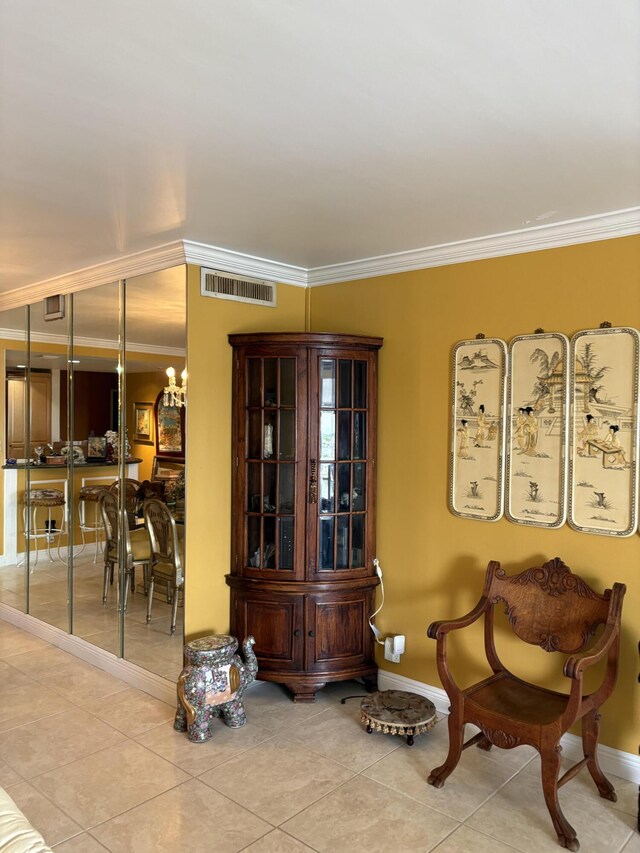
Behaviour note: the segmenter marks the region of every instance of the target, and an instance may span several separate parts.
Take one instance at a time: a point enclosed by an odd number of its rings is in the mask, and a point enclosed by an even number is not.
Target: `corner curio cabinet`
[[[367,621],[373,610],[377,578],[373,565],[375,543],[377,351],[383,343],[381,338],[313,333],[234,334],[228,338],[234,350],[232,549],[230,574],[226,577],[231,590],[231,632],[238,637],[255,636],[260,678],[286,684],[296,701],[314,701],[315,692],[327,682],[362,677],[368,689],[376,689],[377,669],[374,660],[374,640]]]

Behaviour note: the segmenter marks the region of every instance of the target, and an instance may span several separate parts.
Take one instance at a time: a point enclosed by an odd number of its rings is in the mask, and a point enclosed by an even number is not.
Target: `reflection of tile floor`
[[[204,744],[192,744],[172,727],[174,708],[0,620],[0,782],[57,853],[183,853],[304,853],[410,853],[414,851],[445,853],[556,853],[559,849],[544,805],[535,754],[527,749],[484,752],[473,748],[465,752],[458,768],[440,791],[425,784],[429,771],[442,761],[447,749],[447,728],[442,722],[408,748],[404,740],[381,734],[367,735],[360,724],[358,699],[340,705],[340,696],[362,693],[360,684],[334,684],[319,693],[314,705],[294,705],[280,687],[262,682],[245,693],[248,723],[235,731],[216,721],[213,739]],[[559,792],[568,818],[576,828],[583,853],[640,853],[640,837],[633,830],[638,786],[612,777],[619,798],[616,804],[600,799],[587,776],[582,774]]]
[[[134,594],[130,595],[125,620],[125,659],[174,682],[182,667],[183,607],[179,607],[175,636],[170,635],[171,606],[167,603],[163,588],[156,588],[151,621],[147,626],[146,619],[147,598],[142,592],[142,572],[138,570],[136,579],[139,585]],[[92,545],[88,545],[84,552],[74,558],[74,588],[73,633],[114,654],[118,654],[117,609],[117,597],[115,584],[109,588],[107,606],[102,605],[103,565],[100,555],[97,563],[93,563],[94,550]],[[51,625],[67,630],[69,621],[67,604],[68,594],[67,565],[59,561],[49,562],[45,555],[41,555],[39,562],[29,577],[29,611],[31,615]],[[25,612],[25,568],[13,566],[0,567],[0,601]]]

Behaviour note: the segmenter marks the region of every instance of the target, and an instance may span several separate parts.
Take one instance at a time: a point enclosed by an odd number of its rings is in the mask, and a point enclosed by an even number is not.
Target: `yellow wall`
[[[406,652],[398,666],[379,660],[380,667],[431,685],[440,685],[435,663],[435,643],[425,636],[430,621],[464,614],[478,600],[488,559],[497,559],[514,572],[557,555],[600,590],[618,580],[628,585],[623,614],[622,657],[617,689],[604,710],[601,738],[605,744],[636,754],[638,746],[638,613],[640,609],[640,535],[621,540],[574,532],[567,525],[559,530],[533,529],[507,522],[487,523],[455,518],[447,508],[451,355],[455,342],[481,333],[506,339],[542,328],[571,335],[581,329],[596,327],[603,321],[640,327],[640,237],[631,237],[321,287],[311,291],[311,330],[379,335],[386,339],[380,354],[379,387],[378,555],[384,570],[386,602],[378,621],[383,631],[406,634]],[[456,675],[464,685],[486,670],[481,667],[482,635],[480,625],[468,630],[469,638],[452,646],[459,654]],[[524,666],[524,655],[534,654],[526,674],[543,677],[550,658],[538,648],[505,645],[505,663]]]
[[[231,424],[232,351],[227,339],[229,333],[260,331],[299,331],[305,324],[305,289],[278,284],[276,309],[219,299],[202,297],[200,293],[200,269],[189,265],[187,279],[187,322],[189,383],[187,417],[187,512],[185,622],[187,639],[209,633],[229,631],[229,591],[224,579],[230,568]]]

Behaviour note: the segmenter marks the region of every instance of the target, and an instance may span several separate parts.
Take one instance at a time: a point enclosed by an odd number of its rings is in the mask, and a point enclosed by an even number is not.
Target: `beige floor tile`
[[[515,848],[474,830],[473,830],[463,824],[436,847],[434,853],[514,853]]]
[[[205,743],[193,743],[189,741],[186,733],[175,731],[172,722],[159,726],[137,737],[136,741],[192,775],[197,776],[247,751],[273,737],[272,731],[263,727],[258,723],[249,721],[243,727],[236,729],[229,728],[220,720],[215,720],[213,726],[213,737]]]
[[[333,709],[329,709],[321,713],[287,731],[287,737],[303,745],[314,752],[339,763],[356,772],[363,770],[399,747],[398,738],[368,735],[359,720],[359,716],[352,716]]]
[[[95,828],[92,833],[114,853],[176,853],[180,851],[227,853],[236,853],[271,829],[269,825],[237,804],[231,802],[196,779],[185,783]]]
[[[43,640],[35,636],[22,632],[23,634],[17,643],[15,635],[11,634],[0,635],[0,659],[7,659],[12,656],[28,651],[34,652],[49,648],[49,644]]]
[[[134,737],[154,727],[173,720],[175,716],[175,708],[135,688],[131,687],[100,699],[81,703],[83,707],[107,723],[130,737]]]
[[[7,764],[4,761],[0,760],[0,786],[6,789],[11,785],[14,785],[24,780],[23,777]]]
[[[63,696],[75,704],[79,705],[111,695],[128,689],[128,685],[119,679],[87,663],[74,659],[71,665],[57,669],[50,676],[39,675],[38,680],[47,687]]]
[[[426,782],[430,771],[444,762],[448,749],[448,741],[437,735],[436,730],[415,738],[414,745],[409,748],[403,738],[398,749],[364,771],[365,775],[381,783],[458,820],[464,820],[516,772],[510,765],[502,763],[499,755],[496,761],[491,754],[471,747],[463,752],[460,762],[442,788],[435,788]],[[389,735],[372,734],[371,737],[393,737]]]
[[[330,707],[328,699],[318,696],[315,703],[294,703],[285,688],[277,685],[264,682],[248,689],[244,695],[245,708],[249,719],[271,729],[274,734],[283,730],[288,730],[320,714]]]
[[[54,847],[55,853],[104,853],[107,849],[88,833],[82,833]]]
[[[60,809],[38,791],[29,782],[23,782],[11,787],[8,791],[9,795],[34,827],[41,833],[48,845],[52,846],[80,832],[82,828]]]
[[[535,774],[519,773],[482,806],[466,821],[467,825],[510,844],[524,853],[552,853],[558,849],[557,838],[543,798],[541,783]],[[628,836],[633,824],[633,816],[608,808],[598,796],[587,797],[573,792],[569,783],[559,791],[560,804],[566,818],[576,831],[580,845],[581,853],[618,853]]]
[[[0,660],[0,693],[7,691],[11,691],[19,689],[22,685],[28,685],[31,681],[30,677],[23,672],[16,663],[11,664],[5,660]]]
[[[78,658],[54,646],[50,646],[35,653],[27,652],[13,656],[5,660],[25,674],[34,678],[57,671],[60,667],[67,667],[78,664]]]
[[[640,853],[640,836],[637,831],[634,831],[620,853]]]
[[[27,779],[56,768],[124,740],[123,735],[94,716],[77,708],[72,709],[0,734],[0,753],[10,766]]]
[[[0,732],[4,731],[68,710],[73,707],[67,700],[35,681],[31,681],[28,685],[21,685],[19,689],[0,692]]]
[[[42,775],[33,780],[34,785],[86,829],[111,818],[187,780],[188,776],[174,766],[132,741],[126,741]]]
[[[276,829],[271,832],[252,844],[245,848],[244,853],[307,853],[313,849],[286,834],[279,829]]]
[[[353,853],[358,850],[373,853],[429,851],[458,826],[457,822],[399,793],[383,787],[372,780],[358,776],[284,824],[281,829],[321,853]]]
[[[332,761],[324,759],[300,746],[285,740],[271,740],[234,759],[203,774],[201,780],[271,823],[277,826],[351,778],[352,772]]]

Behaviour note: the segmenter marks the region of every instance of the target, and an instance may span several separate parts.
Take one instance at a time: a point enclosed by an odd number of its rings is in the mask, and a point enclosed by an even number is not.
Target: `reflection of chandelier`
[[[169,407],[181,407],[186,405],[187,373],[186,368],[181,372],[182,386],[177,386],[175,378],[175,369],[169,366],[166,371],[169,381],[169,385],[164,388],[163,393],[163,405]]]

